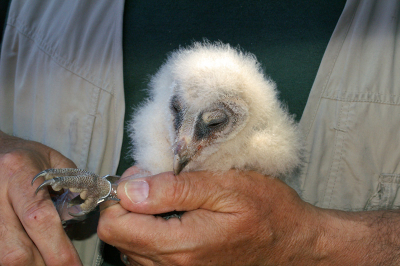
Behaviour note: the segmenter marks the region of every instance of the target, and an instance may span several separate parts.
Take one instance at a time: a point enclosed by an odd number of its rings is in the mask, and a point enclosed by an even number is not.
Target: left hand
[[[243,172],[232,170],[223,174],[216,174],[208,172],[197,172],[185,173],[175,176],[171,173],[165,173],[149,177],[122,181],[118,187],[118,196],[121,200],[119,204],[102,211],[98,231],[99,237],[106,242],[117,247],[122,253],[127,255],[131,264],[137,263],[141,265],[230,265],[276,265],[293,264],[300,265],[315,265],[315,260],[319,259],[315,248],[318,236],[318,209],[300,199],[296,192],[278,179],[263,176],[254,172]],[[175,218],[167,220],[153,215],[174,211],[186,211],[180,220]],[[127,170],[123,177],[127,177],[139,170],[135,167]],[[130,185],[133,190],[129,190]]]
[[[39,191],[36,196],[35,187],[31,185],[31,180],[37,173],[49,168],[71,168],[76,167],[73,162],[55,150],[38,142],[31,141],[8,135],[0,131],[0,259],[0,265],[82,265],[79,258],[78,254],[64,230],[61,224],[59,216],[54,206],[47,189]]]

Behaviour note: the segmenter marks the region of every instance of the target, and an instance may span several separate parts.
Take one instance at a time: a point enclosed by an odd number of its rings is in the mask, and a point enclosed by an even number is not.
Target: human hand
[[[182,173],[178,176],[168,173],[132,180],[122,181],[118,187],[118,196],[121,200],[119,204],[102,211],[98,229],[99,237],[104,241],[117,247],[121,252],[129,257],[130,262],[142,265],[215,265],[283,265],[287,264],[312,265],[320,258],[315,249],[319,233],[318,209],[302,201],[295,192],[280,180],[266,177],[254,172],[241,172],[233,170],[223,174],[215,174],[204,172]],[[152,215],[174,211],[186,211],[180,220],[175,218],[167,220]],[[135,167],[127,170],[123,177],[133,174],[139,170]],[[132,184],[133,191],[130,191],[128,184]]]
[[[0,265],[81,265],[78,255],[66,234],[61,224],[60,219],[54,207],[47,190],[40,191],[35,196],[35,187],[30,182],[35,175],[44,169],[76,167],[74,163],[56,151],[40,143],[9,136],[0,131],[0,234],[1,238],[0,245]]]

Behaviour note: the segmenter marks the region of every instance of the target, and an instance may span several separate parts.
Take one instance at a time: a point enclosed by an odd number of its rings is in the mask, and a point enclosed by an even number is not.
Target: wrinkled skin
[[[241,172],[233,170],[222,174],[214,174],[207,172],[182,173],[176,177],[171,172],[129,181],[129,176],[138,172],[138,167],[131,167],[123,176],[127,178],[118,185],[118,196],[121,202],[102,211],[98,228],[99,237],[110,244],[116,246],[128,259],[131,265],[399,265],[400,261],[400,225],[400,211],[345,212],[318,208],[301,200],[295,191],[281,181],[252,172]],[[170,212],[174,210],[186,211],[180,219],[174,218],[167,220],[153,214]],[[127,184],[135,184],[135,193],[130,193]],[[137,189],[139,183],[143,187],[149,187],[148,193]]]
[[[41,191],[35,196],[35,187],[29,184],[33,177],[42,170],[50,168],[63,168],[76,167],[74,163],[53,149],[39,143],[9,136],[0,131],[0,239],[0,265],[81,265],[78,255],[64,231],[57,213],[51,200],[47,189]]]
[[[130,258],[131,264],[150,265],[226,265],[267,265],[284,264],[296,258],[301,259],[294,248],[288,248],[294,241],[312,250],[317,240],[319,220],[312,206],[300,200],[296,193],[282,182],[253,172],[244,173],[233,170],[224,175],[213,175],[207,172],[185,173],[175,177],[172,173],[157,175],[150,178],[139,178],[149,183],[150,189],[148,200],[141,203],[132,203],[126,195],[124,188],[126,181],[122,181],[118,188],[118,194],[121,199],[121,205],[116,205],[102,211],[98,232],[101,239],[116,247]],[[176,218],[166,220],[149,214],[169,212],[175,210],[186,210],[180,221]],[[313,229],[302,227],[296,219],[306,220],[309,227],[313,225]],[[134,167],[127,170],[123,177],[134,174],[138,169]],[[307,262],[311,265],[319,257],[315,252]],[[273,215],[277,208],[282,210]],[[131,210],[138,213],[131,213],[126,210]],[[264,195],[261,201],[259,195]],[[270,255],[270,261],[266,260]]]

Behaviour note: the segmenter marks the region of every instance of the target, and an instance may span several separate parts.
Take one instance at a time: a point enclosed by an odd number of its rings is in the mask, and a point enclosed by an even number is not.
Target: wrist
[[[296,207],[283,213],[287,214],[279,219],[280,223],[279,222],[273,231],[278,233],[271,237],[275,239],[276,245],[273,245],[274,248],[269,250],[265,257],[267,260],[266,265],[324,265],[320,263],[326,258],[324,231],[327,230],[323,227],[324,223],[324,210],[316,207],[302,201],[302,204],[293,207]]]
[[[358,223],[350,213],[333,210],[321,210],[320,229],[320,234],[314,250],[320,255],[321,260],[319,265],[363,265],[359,262],[366,254],[360,249],[360,245],[363,238],[370,238],[367,226],[363,223]]]
[[[296,216],[294,212],[289,212],[296,218],[294,219],[288,215],[286,221],[291,220],[291,224],[285,224],[285,229],[290,228],[293,230],[286,230],[281,227],[279,231],[285,232],[279,238],[283,240],[271,252],[267,257],[271,258],[279,258],[279,261],[274,261],[279,265],[371,265],[371,262],[379,262],[371,255],[377,253],[372,250],[375,246],[374,241],[376,238],[371,222],[371,218],[362,213],[348,212],[323,209],[305,203]]]
[[[399,231],[400,213],[385,211],[361,212],[347,212],[332,210],[323,210],[321,229],[323,229],[316,246],[316,251],[322,256],[321,265],[398,265],[399,251],[400,244],[398,239]]]
[[[296,256],[295,265],[323,265],[327,255],[325,243],[326,239],[325,217],[325,210],[314,206],[310,204],[306,203],[303,212],[303,219],[300,220],[298,226],[299,228],[296,233],[297,237],[297,242],[293,246],[297,246],[297,249],[293,248],[293,252],[295,252]]]

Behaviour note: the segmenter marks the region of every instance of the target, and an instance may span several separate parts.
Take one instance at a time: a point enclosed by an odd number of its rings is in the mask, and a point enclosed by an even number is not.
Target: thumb
[[[234,203],[237,199],[236,187],[232,181],[235,170],[222,175],[206,172],[198,172],[182,173],[176,176],[171,172],[140,178],[128,178],[119,184],[117,193],[123,208],[132,212],[148,214],[155,214],[164,213],[172,211],[188,211],[198,209],[205,209],[213,211],[229,212]]]

